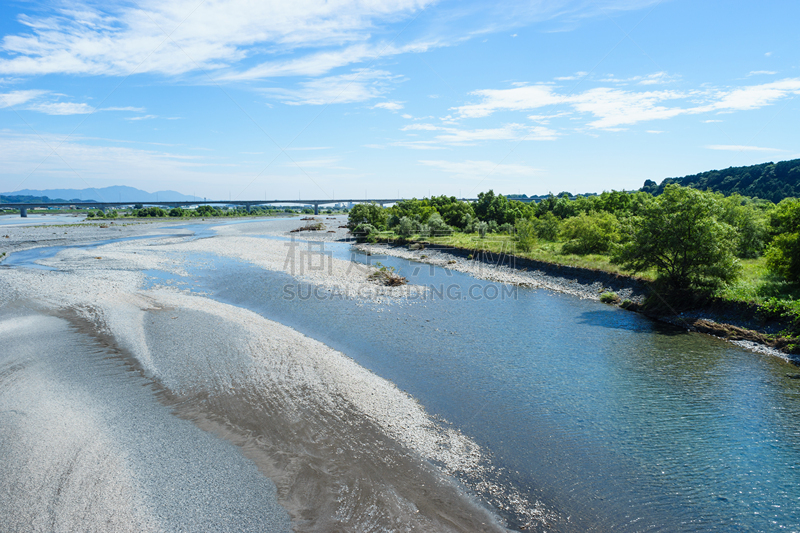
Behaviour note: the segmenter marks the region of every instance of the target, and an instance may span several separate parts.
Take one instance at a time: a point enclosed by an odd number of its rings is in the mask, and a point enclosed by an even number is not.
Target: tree
[[[200,216],[214,216],[216,213],[213,207],[209,205],[200,205],[196,210],[197,215]]]
[[[770,228],[772,233],[776,235],[766,254],[768,268],[790,281],[800,282],[800,199],[787,199],[781,201],[770,214]]]
[[[498,225],[508,222],[514,224],[516,213],[512,210],[507,199],[502,195],[495,195],[492,189],[485,193],[479,193],[478,200],[474,206],[475,215],[480,219],[486,222],[495,221]]]
[[[737,277],[740,266],[734,255],[737,235],[735,229],[722,221],[723,209],[713,194],[669,184],[655,201],[644,207],[641,215],[629,219],[629,240],[616,250],[611,260],[636,273],[655,267],[658,275],[657,286],[673,299],[688,295],[692,291],[708,292]]]
[[[399,236],[404,237],[408,237],[412,235],[414,231],[414,223],[409,217],[405,216],[399,220],[399,222],[396,227],[396,232]]]
[[[519,246],[522,251],[527,252],[533,249],[536,244],[536,232],[535,225],[531,220],[525,219],[520,219],[516,225],[516,237]]]
[[[368,224],[379,230],[385,229],[388,215],[386,210],[373,202],[368,204],[357,204],[351,210],[348,216],[348,228],[352,231],[361,224]]]
[[[589,214],[583,213],[577,216],[565,220],[562,227],[562,236],[567,240],[562,249],[563,253],[585,254],[594,253],[605,253],[610,249],[611,245],[619,240],[620,234],[619,221],[613,214],[605,212],[599,213],[594,212]]]
[[[796,232],[792,233],[784,233],[777,236],[771,244],[766,254],[767,266],[774,272],[784,277],[789,281],[794,282],[800,282],[800,233]]]
[[[560,231],[561,222],[553,213],[548,211],[538,218],[532,220],[535,230],[537,236],[548,241],[555,241]]]
[[[428,220],[428,225],[432,236],[441,236],[450,235],[453,231],[451,227],[445,223],[441,215],[437,212],[430,216]]]

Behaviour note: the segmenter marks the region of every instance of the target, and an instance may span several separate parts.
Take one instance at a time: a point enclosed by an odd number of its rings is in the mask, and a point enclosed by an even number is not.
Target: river
[[[758,354],[709,336],[687,332],[599,302],[539,289],[503,286],[441,268],[389,257],[366,256],[344,243],[326,242],[314,246],[328,257],[393,267],[413,284],[429,290],[400,299],[367,300],[355,298],[229,257],[196,253],[180,255],[185,274],[148,269],[148,286],[175,285],[218,302],[248,310],[292,328],[343,353],[360,365],[411,395],[440,423],[465,435],[486,451],[481,471],[454,474],[462,486],[501,516],[510,527],[563,531],[800,531],[800,381],[787,377],[798,369],[780,358]],[[514,502],[521,499],[542,506],[547,520],[532,522]],[[264,239],[289,241],[265,233]]]

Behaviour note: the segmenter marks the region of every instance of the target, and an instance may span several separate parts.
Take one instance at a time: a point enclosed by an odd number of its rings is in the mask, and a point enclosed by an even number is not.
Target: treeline
[[[714,170],[678,178],[667,178],[660,185],[651,180],[647,180],[641,190],[659,196],[669,184],[676,184],[701,190],[709,190],[727,195],[736,194],[749,197],[766,199],[776,203],[785,198],[794,197],[800,197],[800,159],[774,163],[767,163],[756,165],[740,167],[733,167],[722,170]]]
[[[122,216],[142,218],[181,217],[229,217],[274,215],[279,213],[296,214],[313,214],[313,209],[307,208],[290,208],[263,206],[252,206],[249,212],[245,207],[229,208],[223,208],[206,205],[201,205],[194,209],[189,209],[178,207],[167,209],[155,206],[147,207],[140,205],[135,205],[133,209],[129,212],[114,210],[108,210],[105,214],[102,210],[94,211],[90,210],[87,214],[87,218],[116,218]],[[322,212],[326,214],[333,214],[331,209]]]
[[[736,194],[729,196],[670,184],[657,196],[641,191],[631,193],[616,191],[585,197],[551,196],[538,203],[525,203],[488,192],[479,194],[477,203],[468,203],[447,196],[402,201],[387,209],[374,204],[355,205],[349,215],[348,226],[359,238],[374,241],[384,238],[425,238],[461,233],[472,234],[481,239],[492,233],[509,235],[523,253],[543,242],[558,242],[562,254],[604,254],[628,271],[639,272],[654,269],[657,273],[657,282],[664,292],[676,296],[701,293],[707,294],[738,277],[741,259],[765,256],[771,270],[792,282],[800,282],[800,199],[785,199],[777,204],[764,200],[756,200]]]

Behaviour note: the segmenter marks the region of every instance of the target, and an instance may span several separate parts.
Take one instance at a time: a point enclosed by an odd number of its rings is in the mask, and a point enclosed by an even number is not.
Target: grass
[[[764,257],[756,259],[741,260],[743,269],[739,279],[720,291],[719,296],[725,299],[758,304],[762,304],[772,299],[791,301],[800,300],[800,284],[790,283],[768,271]]]
[[[630,275],[618,265],[611,263],[609,255],[593,254],[584,255],[568,254],[561,254],[563,243],[540,240],[528,251],[521,250],[513,236],[505,234],[488,234],[482,240],[478,233],[466,234],[457,232],[447,236],[423,237],[416,235],[409,237],[408,241],[428,243],[471,251],[498,253],[502,253],[563,266],[569,266],[603,271],[618,274]],[[376,242],[393,242],[399,239],[397,235],[390,231],[375,234]],[[646,280],[655,280],[655,271],[646,271],[636,276]]]

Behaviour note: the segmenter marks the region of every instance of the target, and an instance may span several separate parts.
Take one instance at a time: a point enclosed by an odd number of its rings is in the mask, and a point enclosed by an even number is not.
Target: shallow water
[[[556,529],[567,531],[658,531],[732,529],[743,531],[800,530],[800,383],[785,376],[797,369],[780,359],[758,355],[712,337],[685,332],[600,303],[535,289],[511,290],[458,273],[396,259],[356,256],[357,261],[377,261],[394,267],[414,282],[434,287],[436,295],[400,303],[363,303],[236,262],[218,259],[190,270],[214,299],[247,308],[292,327],[339,350],[416,397],[430,413],[446,419],[491,452],[497,470],[490,481],[507,491],[520,490],[558,515]],[[334,257],[349,257],[352,251],[346,245],[325,243]],[[525,522],[511,510],[500,510],[512,525]],[[484,480],[467,480],[479,494]]]
[[[543,502],[550,516],[548,525],[533,523],[533,529],[565,531],[747,531],[800,530],[800,381],[786,377],[798,369],[778,358],[756,354],[712,337],[682,331],[600,303],[547,291],[503,286],[442,269],[389,257],[364,256],[339,243],[323,244],[330,257],[390,265],[413,282],[430,288],[424,299],[418,292],[401,301],[364,302],[237,261],[208,255],[184,256],[188,278],[151,270],[149,285],[171,285],[194,290],[217,300],[248,309],[292,327],[340,351],[417,398],[426,410],[475,440],[490,456],[491,465],[477,476],[461,478],[467,488],[489,502],[514,527],[528,522],[512,504],[516,497]],[[303,268],[324,268],[324,262],[313,260]]]

